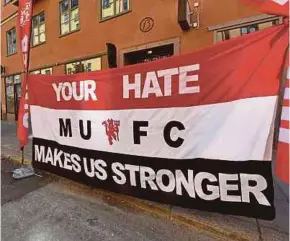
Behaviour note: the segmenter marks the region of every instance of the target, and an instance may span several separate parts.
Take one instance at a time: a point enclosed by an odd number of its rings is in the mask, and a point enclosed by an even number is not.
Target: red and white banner
[[[290,183],[289,176],[289,171],[290,167],[289,162],[290,140],[290,106],[289,101],[290,97],[289,88],[290,90],[290,85],[289,78],[290,80],[289,65],[289,59],[287,59],[287,67],[288,67],[284,93],[283,98],[282,107],[281,120],[280,124],[277,151],[275,170],[275,173],[280,179],[289,184]]]
[[[29,120],[28,122],[29,114],[28,96],[27,89],[27,83],[29,63],[30,43],[31,31],[33,8],[32,4],[34,0],[19,0],[17,24],[18,37],[23,60],[24,70],[25,72],[23,76],[21,88],[21,97],[20,104],[18,112],[18,129],[17,134],[21,148],[25,146],[28,142],[29,126]]]
[[[260,11],[265,13],[270,14],[282,16],[289,16],[289,0],[240,0],[247,5],[252,6],[256,8]]]
[[[151,200],[192,208],[269,219],[274,218],[272,170],[271,165],[274,123],[280,84],[280,71],[288,41],[286,26],[280,25],[249,35],[227,41],[197,52],[148,63],[103,71],[62,76],[52,76],[38,75],[29,77],[29,98],[33,135],[33,163],[34,167],[43,169],[74,180],[113,191]]]

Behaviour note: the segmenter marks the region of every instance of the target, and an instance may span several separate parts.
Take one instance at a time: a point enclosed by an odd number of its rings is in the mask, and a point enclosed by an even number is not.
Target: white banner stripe
[[[289,88],[285,88],[284,97],[285,100],[289,100]]]
[[[287,120],[288,122],[289,118],[290,110],[289,112],[290,108],[288,107],[282,107],[282,111],[281,118],[283,120]]]
[[[287,78],[289,82],[290,79],[290,67],[288,65],[287,74]]]
[[[271,0],[278,4],[282,5],[286,4],[289,0]]]
[[[289,137],[290,133],[290,130],[285,128],[280,128],[279,137],[279,142],[281,142],[285,143],[290,144],[290,135]]]
[[[270,131],[277,97],[272,97],[252,98],[218,104],[177,108],[146,109],[130,110],[106,110],[102,111],[68,110],[57,110],[49,109],[37,106],[31,106],[31,110],[33,133],[33,137],[56,141],[61,144],[87,149],[141,156],[180,159],[202,158],[238,161],[249,160],[264,160],[264,155]],[[184,139],[183,144],[177,148],[170,147],[165,141],[163,133],[166,125],[172,120],[180,122],[184,125],[185,130],[180,130],[173,128],[170,133],[172,140],[176,140],[180,138]],[[110,145],[106,133],[106,128],[102,123],[108,119],[120,121],[119,134],[119,141],[113,140],[113,145]],[[90,140],[85,140],[80,137],[79,126],[79,120],[91,120],[92,130],[92,136]],[[140,127],[140,131],[146,131],[146,136],[140,136],[141,144],[134,144],[133,121],[148,121],[148,127]],[[71,119],[72,127],[72,137],[60,137],[59,118],[67,119]]]

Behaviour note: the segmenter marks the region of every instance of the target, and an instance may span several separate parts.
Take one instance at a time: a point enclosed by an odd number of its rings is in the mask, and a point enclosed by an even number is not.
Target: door
[[[141,63],[150,62],[156,60],[163,59],[174,55],[174,44],[172,43],[173,44],[168,44],[159,46],[157,47],[147,48],[135,51],[125,53],[124,56],[124,65],[131,65]]]
[[[14,92],[15,102],[15,119],[17,122],[18,118],[18,112],[20,103],[21,93],[21,83],[18,83],[14,85],[14,89],[15,93]]]

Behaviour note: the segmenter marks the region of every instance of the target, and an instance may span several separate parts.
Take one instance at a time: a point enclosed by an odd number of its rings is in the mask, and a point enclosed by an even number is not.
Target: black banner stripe
[[[128,155],[82,149],[63,145],[43,139],[33,138],[33,166],[88,185],[140,198],[184,207],[235,215],[239,215],[263,219],[272,220],[275,216],[273,201],[273,184],[271,170],[271,162],[265,161],[234,161],[202,159],[193,159],[183,160],[156,158]],[[92,164],[95,168],[92,173]],[[261,187],[260,192],[257,187]]]

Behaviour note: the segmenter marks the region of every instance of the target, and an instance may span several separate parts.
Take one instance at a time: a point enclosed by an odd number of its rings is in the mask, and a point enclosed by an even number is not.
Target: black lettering
[[[84,134],[84,125],[83,120],[79,120],[80,133],[81,137],[85,140],[89,140],[91,137],[91,121],[87,121],[87,129],[86,133],[88,134]]]
[[[147,136],[147,131],[142,131],[141,132],[140,127],[148,127],[148,121],[133,121],[133,130],[134,144],[140,144],[141,140],[140,142],[140,137],[143,136]]]
[[[180,122],[176,121],[172,121],[168,123],[167,124],[164,129],[164,131],[163,133],[165,142],[171,147],[176,148],[180,147],[183,144],[184,140],[183,138],[178,137],[175,141],[171,139],[170,132],[171,134],[171,129],[175,127],[179,130],[185,130],[185,129],[184,125]]]
[[[72,137],[72,133],[71,120],[69,119],[65,119],[65,124],[64,121],[62,118],[59,118],[60,132],[60,136],[64,136],[67,137],[67,136]]]

